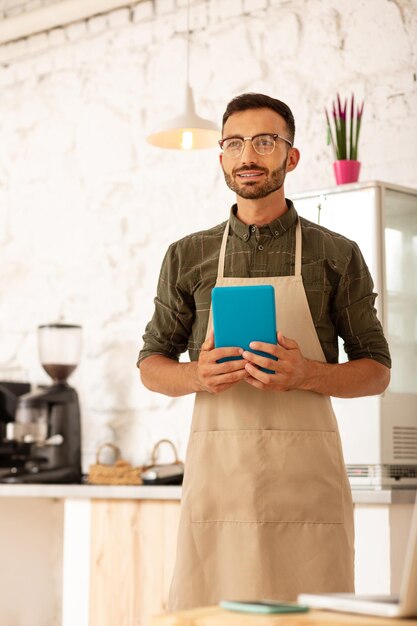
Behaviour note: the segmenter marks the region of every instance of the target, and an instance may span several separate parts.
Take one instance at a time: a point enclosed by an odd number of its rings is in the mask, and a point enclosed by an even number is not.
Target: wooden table
[[[186,611],[155,616],[151,622],[151,626],[288,626],[399,626],[417,626],[417,620],[368,617],[344,613],[312,610],[307,613],[272,615],[256,615],[227,611],[218,607],[204,607]]]

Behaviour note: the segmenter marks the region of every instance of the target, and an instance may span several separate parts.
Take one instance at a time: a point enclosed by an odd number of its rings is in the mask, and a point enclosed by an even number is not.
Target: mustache
[[[236,175],[246,171],[257,171],[262,172],[266,174],[270,171],[266,168],[258,166],[243,166],[241,167],[233,170],[233,175]]]

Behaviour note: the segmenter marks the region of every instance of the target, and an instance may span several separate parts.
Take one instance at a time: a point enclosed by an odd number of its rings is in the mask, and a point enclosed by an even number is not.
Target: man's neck
[[[245,224],[261,226],[270,223],[285,213],[288,209],[285,199],[283,188],[263,198],[254,200],[244,198],[237,196],[237,218]]]

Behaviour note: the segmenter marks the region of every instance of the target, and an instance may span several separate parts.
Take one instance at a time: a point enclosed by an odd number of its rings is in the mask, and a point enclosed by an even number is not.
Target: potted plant
[[[362,118],[364,106],[364,102],[355,106],[355,101],[353,93],[350,100],[350,111],[348,111],[348,100],[341,101],[339,94],[337,94],[337,99],[332,104],[333,129],[327,109],[325,109],[327,124],[327,144],[332,144],[335,160],[333,164],[337,184],[342,184],[357,181],[359,177],[360,163],[357,158],[358,156],[358,144]]]

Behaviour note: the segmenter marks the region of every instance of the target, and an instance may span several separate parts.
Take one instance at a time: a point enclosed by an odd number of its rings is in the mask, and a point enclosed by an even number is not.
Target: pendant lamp
[[[217,125],[211,121],[200,117],[196,114],[192,88],[189,83],[189,63],[190,41],[189,15],[190,9],[190,0],[188,0],[187,9],[187,68],[186,77],[187,81],[185,99],[185,105],[184,112],[180,115],[171,119],[160,125],[159,129],[147,136],[147,142],[155,146],[162,148],[185,150],[200,149],[205,148],[216,147],[220,138],[220,131]]]

